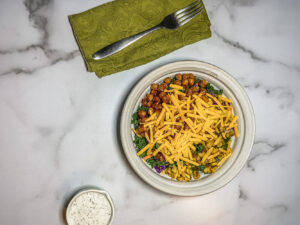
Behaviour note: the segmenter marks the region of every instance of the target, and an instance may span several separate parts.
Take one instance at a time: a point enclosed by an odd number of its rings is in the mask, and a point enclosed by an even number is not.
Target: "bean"
[[[188,79],[189,79],[189,74],[183,74],[183,80]]]
[[[157,90],[158,88],[158,84],[154,84],[156,83],[152,84],[151,85],[151,90]]]
[[[191,96],[193,92],[192,91],[191,89],[186,89],[185,93],[186,93],[187,96]]]
[[[206,94],[207,92],[207,90],[206,89],[201,87],[200,89],[200,93]]]
[[[171,79],[172,78],[168,77],[164,79],[164,83],[169,84],[171,83]]]
[[[181,81],[182,79],[182,75],[180,74],[176,74],[175,76],[176,80],[177,80]]]
[[[154,109],[150,107],[148,110],[148,112],[151,116],[153,114],[154,110]]]
[[[205,95],[203,95],[202,94],[201,99],[207,103],[209,100],[207,96]]]
[[[143,110],[142,110],[138,112],[138,116],[141,117],[145,117],[146,116],[146,112]]]
[[[148,108],[152,106],[152,101],[147,102],[147,105],[146,105]]]
[[[174,84],[181,86],[182,85],[181,80],[176,80],[175,79]]]
[[[157,153],[156,157],[158,161],[163,161],[164,159],[164,158],[163,154],[159,152],[160,153]]]
[[[154,95],[152,94],[148,94],[147,97],[148,101],[152,101],[154,97]]]
[[[147,99],[145,98],[143,99],[142,100],[142,104],[143,106],[147,106]]]
[[[162,97],[168,95],[164,92],[160,92],[159,94],[159,98],[163,99],[162,98]]]
[[[161,99],[157,96],[155,96],[153,100],[155,103],[160,103],[161,101]]]
[[[188,81],[190,86],[194,85],[194,80],[195,82],[194,78],[189,78]]]
[[[189,83],[188,79],[183,79],[182,82],[182,86],[187,87]]]
[[[207,81],[203,80],[202,80],[198,83],[200,83],[200,87],[204,88],[207,84]]]

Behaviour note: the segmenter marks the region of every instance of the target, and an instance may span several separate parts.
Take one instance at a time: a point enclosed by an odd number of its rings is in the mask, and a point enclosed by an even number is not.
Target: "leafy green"
[[[171,80],[171,82],[169,83],[174,84],[175,80],[176,80],[175,75]]]
[[[198,165],[200,166],[195,166],[191,168],[193,172],[194,171],[199,171],[204,172],[205,166],[206,165]]]
[[[207,83],[206,87],[205,85],[205,88],[209,94],[213,94],[220,95],[224,92],[223,91],[222,89],[218,90],[213,87],[210,83]]]
[[[164,161],[158,161],[156,157],[154,157],[154,156],[146,160],[146,161],[151,167],[152,168],[156,166],[163,166],[167,163]]]
[[[195,152],[197,153],[201,153],[204,149],[204,146],[201,144],[196,144],[194,145],[196,148]]]
[[[228,143],[230,140],[230,138],[226,138],[225,140],[224,138],[224,145],[222,145],[222,148],[226,150],[228,147]]]
[[[154,150],[158,149],[161,144],[157,143],[155,143],[155,145],[153,147]]]
[[[133,141],[133,142],[135,145],[137,153],[139,151],[147,145],[147,140],[145,138],[137,136],[136,134]],[[146,152],[148,151],[145,151],[144,153],[140,155],[140,157],[144,157],[146,156]]]
[[[142,106],[142,105],[138,107],[136,112],[138,113],[138,112],[142,110],[146,112],[148,112],[148,107],[144,106]]]
[[[142,106],[138,106],[137,111],[132,115],[131,124],[133,124],[135,129],[137,129],[139,124],[138,119],[138,112],[142,110],[146,112],[148,112],[148,107],[144,106],[140,105]]]
[[[177,162],[172,163],[174,164],[167,164],[167,166],[171,168],[175,166],[177,166]]]
[[[138,127],[138,116],[137,112],[132,115],[131,124],[133,124],[135,129]]]
[[[194,82],[196,83],[200,82],[201,79],[197,77],[194,77]]]

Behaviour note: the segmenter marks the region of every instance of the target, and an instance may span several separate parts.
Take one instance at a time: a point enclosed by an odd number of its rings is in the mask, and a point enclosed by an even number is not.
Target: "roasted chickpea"
[[[188,79],[189,79],[189,74],[183,74],[183,80]]]
[[[168,95],[164,92],[160,92],[159,94],[159,98],[163,99],[162,98],[162,97]]]
[[[194,78],[189,78],[188,81],[190,86],[194,85],[194,80],[195,82]]]
[[[178,130],[180,130],[182,126],[178,125],[174,125],[174,128]]]
[[[181,81],[182,79],[182,75],[180,74],[176,74],[175,76],[176,80],[177,80]]]
[[[198,83],[200,83],[200,87],[204,88],[207,84],[207,81],[203,80],[202,80]]]
[[[170,101],[170,96],[168,95],[166,95],[167,102],[165,103],[169,103]]]
[[[182,86],[187,87],[189,83],[188,79],[183,79],[182,82]]]
[[[147,97],[148,101],[152,101],[154,97],[154,95],[152,94],[148,94]]]
[[[160,103],[161,101],[161,99],[157,96],[155,96],[153,100],[155,104],[156,103]]]
[[[146,117],[142,117],[138,119],[139,124],[140,123],[144,123],[146,119]]]
[[[137,130],[138,134],[139,133],[145,132],[144,125],[142,124],[140,125],[139,126]]]
[[[163,90],[167,89],[169,85],[165,83],[162,83],[163,89]]]
[[[193,86],[191,89],[194,93],[201,91],[200,90],[199,86]]]
[[[153,107],[155,110],[159,109],[159,107],[160,103],[158,102],[154,102]]]
[[[158,84],[154,84],[156,83],[152,84],[151,85],[151,90],[157,90],[158,88]]]
[[[151,101],[147,102],[147,105],[146,105],[148,108],[152,106],[152,102]]]
[[[174,84],[181,86],[182,85],[181,80],[176,80],[175,79]]]
[[[146,112],[143,110],[142,110],[138,112],[138,116],[141,117],[145,117],[146,116]]]
[[[161,83],[158,87],[158,91],[160,92],[164,91],[164,85],[162,84]]]
[[[164,83],[169,84],[171,83],[171,79],[172,78],[168,77],[164,79]]]
[[[157,90],[152,90],[151,93],[152,94],[155,96],[159,93],[158,92]]]
[[[187,96],[191,96],[193,92],[192,89],[188,88],[188,90],[187,88],[185,92]]]
[[[168,97],[170,96],[166,95],[161,98],[162,100],[162,102],[167,103],[169,102],[169,98]]]
[[[148,112],[151,116],[153,114],[154,110],[154,109],[150,107],[148,110]]]
[[[208,91],[204,88],[200,88],[200,93],[206,94],[207,92]]]
[[[205,95],[203,95],[202,94],[201,99],[207,103],[209,100],[207,96]]]
[[[160,153],[157,153],[156,157],[158,161],[163,161],[164,159],[164,158],[163,154],[159,152]]]
[[[143,106],[147,106],[147,99],[145,98],[143,99],[142,100],[142,104]]]
[[[188,74],[190,79],[194,79],[194,75],[191,73]]]

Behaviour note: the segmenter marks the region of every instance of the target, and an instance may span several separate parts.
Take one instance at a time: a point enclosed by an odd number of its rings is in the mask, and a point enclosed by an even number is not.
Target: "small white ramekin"
[[[107,192],[103,190],[92,188],[88,188],[90,189],[84,189],[76,193],[72,198],[69,203],[67,207],[66,214],[66,218],[68,225],[73,225],[70,221],[70,211],[72,207],[72,205],[77,198],[82,195],[88,193],[94,192],[99,193],[104,196],[105,196],[109,203],[110,203],[111,209],[111,215],[110,219],[107,224],[107,225],[111,225],[113,221],[115,211],[113,202],[108,192]]]

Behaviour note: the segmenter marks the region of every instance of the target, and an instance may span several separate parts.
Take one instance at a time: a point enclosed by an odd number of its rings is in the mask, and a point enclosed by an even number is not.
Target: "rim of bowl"
[[[92,188],[88,188],[81,190],[76,193],[72,198],[68,204],[66,212],[66,218],[68,225],[73,225],[70,221],[70,216],[69,214],[73,203],[77,198],[83,194],[91,192],[96,192],[101,194],[105,196],[107,199],[111,207],[111,215],[109,220],[107,224],[107,225],[111,225],[113,221],[114,217],[114,211],[115,211],[113,202],[108,192],[100,189]]]
[[[164,65],[153,70],[145,75],[134,87],[128,96],[123,108],[121,119],[121,124],[120,129],[122,146],[127,159],[134,170],[144,181],[153,187],[167,193],[182,196],[194,196],[206,194],[216,190],[227,184],[238,174],[245,164],[251,152],[254,140],[255,132],[255,120],[253,108],[249,99],[245,91],[242,87],[230,74],[218,67],[208,63],[197,61],[179,61]],[[180,182],[167,179],[156,173],[137,156],[132,140],[132,134],[130,128],[131,116],[139,104],[142,97],[149,91],[150,83],[157,82],[168,76],[172,76],[179,72],[193,72],[195,76],[199,76],[216,86],[224,90],[224,94],[232,100],[233,108],[236,115],[239,115],[239,130],[241,135],[234,143],[232,156],[217,170],[217,172],[201,179],[190,182]]]

